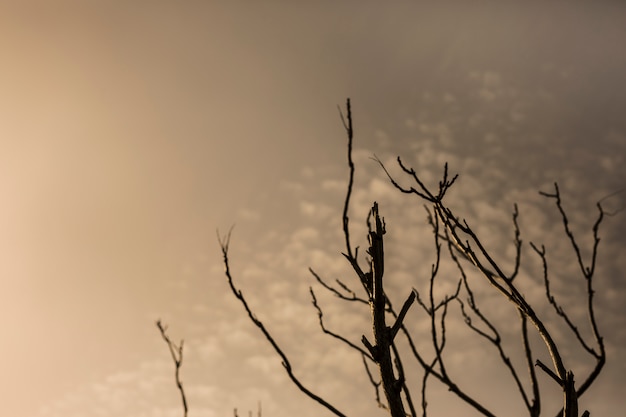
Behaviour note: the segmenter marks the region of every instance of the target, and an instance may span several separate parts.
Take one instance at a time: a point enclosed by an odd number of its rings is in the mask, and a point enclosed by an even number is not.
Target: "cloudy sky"
[[[588,262],[592,227],[600,198],[608,211],[617,211],[625,205],[626,107],[626,8],[619,2],[443,2],[345,2],[89,1],[4,1],[0,3],[0,242],[1,414],[17,417],[182,416],[170,356],[153,322],[163,318],[173,339],[186,339],[182,375],[193,416],[228,416],[236,406],[244,416],[261,402],[266,417],[329,415],[291,385],[276,356],[229,292],[214,231],[235,225],[230,251],[233,275],[252,306],[290,356],[297,376],[349,415],[380,416],[359,356],[320,334],[307,287],[315,286],[332,326],[357,342],[369,329],[367,308],[342,304],[322,292],[306,269],[311,266],[322,276],[355,284],[342,252],[341,215],[347,177],[346,140],[337,109],[349,96],[354,104],[356,178],[352,209],[353,245],[366,246],[363,222],[372,201],[377,200],[388,223],[388,284],[396,305],[414,288],[425,288],[434,254],[420,201],[393,191],[379,167],[369,158],[375,154],[391,168],[399,154],[430,184],[435,184],[445,161],[461,178],[449,197],[458,214],[472,223],[507,270],[512,268],[511,206],[518,201],[524,248],[520,281],[549,319],[542,293],[540,264],[527,242],[546,243],[554,285],[589,336],[578,290],[583,283],[551,202],[538,195],[558,181],[570,220]],[[607,345],[608,367],[582,401],[595,415],[614,415],[623,405],[626,342],[625,213],[605,218],[595,280],[598,320]],[[521,411],[521,403],[487,346],[468,333],[461,346],[452,336],[447,357],[458,379],[493,411],[507,416]],[[466,408],[432,382],[431,415],[446,415]],[[583,376],[590,363],[567,337],[564,346],[570,366]],[[486,290],[484,301],[502,319],[515,312]],[[416,307],[405,320],[426,338],[425,318]],[[451,288],[459,275],[453,268],[442,267],[442,289]],[[558,396],[546,400],[547,416],[560,403]],[[464,331],[455,308],[450,328]],[[550,380],[542,378],[548,394],[554,396]]]

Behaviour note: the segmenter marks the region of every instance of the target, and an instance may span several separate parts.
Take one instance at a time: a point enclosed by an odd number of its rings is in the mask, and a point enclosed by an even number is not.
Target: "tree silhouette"
[[[584,333],[551,289],[549,264],[544,245],[530,242],[530,247],[543,266],[543,285],[547,302],[561,320],[558,332],[549,327],[546,320],[536,307],[538,300],[529,300],[520,289],[518,275],[522,258],[522,243],[517,204],[513,209],[512,220],[514,255],[510,273],[486,246],[474,227],[455,212],[446,202],[446,194],[454,186],[458,176],[449,174],[447,162],[437,188],[427,187],[414,169],[408,166],[398,157],[397,164],[407,178],[395,179],[379,159],[375,158],[392,185],[398,192],[417,197],[425,206],[435,251],[426,294],[407,286],[405,301],[398,311],[385,290],[384,261],[385,222],[375,201],[367,218],[369,246],[364,260],[359,258],[358,247],[352,248],[349,213],[354,182],[355,167],[352,156],[354,130],[351,107],[348,98],[345,115],[339,110],[347,134],[349,177],[342,216],[345,251],[343,255],[354,271],[358,290],[353,290],[354,285],[338,280],[331,283],[309,268],[322,290],[331,292],[339,301],[369,305],[371,312],[372,333],[364,329],[360,344],[327,328],[324,322],[324,313],[318,302],[314,289],[310,288],[312,303],[318,314],[321,330],[349,348],[362,357],[365,375],[372,384],[377,404],[394,417],[427,415],[427,397],[429,382],[433,378],[483,416],[495,416],[486,403],[475,398],[455,378],[446,361],[447,324],[450,314],[456,311],[473,334],[493,348],[493,356],[504,366],[530,417],[542,416],[542,387],[538,378],[538,370],[548,375],[562,392],[563,404],[561,411],[548,410],[553,416],[578,417],[578,400],[596,380],[606,361],[606,349],[595,317],[593,284],[600,239],[599,228],[608,212],[597,202],[598,216],[592,228],[593,244],[586,262],[577,239],[569,227],[568,215],[563,207],[558,184],[554,183],[554,190],[539,193],[554,203],[562,221],[564,234],[570,246],[585,287],[585,299],[579,302],[585,307],[590,329]],[[218,238],[222,250],[225,274],[233,294],[239,300],[253,324],[259,329],[278,355],[289,378],[303,393],[337,416],[345,416],[339,408],[313,392],[301,381],[288,357],[263,322],[259,320],[236,285],[230,268],[229,247],[232,229],[226,236]],[[467,278],[470,273],[479,275],[492,291],[507,299],[518,316],[522,355],[519,361],[512,361],[510,348],[503,343],[502,329],[494,318],[494,313],[482,308],[474,290],[475,282]],[[560,338],[565,328],[588,355],[591,369],[587,374],[577,376],[582,383],[575,383],[571,362],[564,354],[564,341]],[[458,279],[453,291],[440,296],[440,266],[444,258],[452,262],[458,272]],[[428,318],[430,334],[418,334],[406,324],[407,314],[416,309]],[[531,341],[537,334],[552,363],[547,364],[539,359],[538,346]],[[421,373],[421,386],[411,386],[405,376]],[[416,342],[418,338],[431,340],[429,353],[419,348]],[[524,363],[522,370],[514,363]],[[373,368],[379,368],[376,377]]]

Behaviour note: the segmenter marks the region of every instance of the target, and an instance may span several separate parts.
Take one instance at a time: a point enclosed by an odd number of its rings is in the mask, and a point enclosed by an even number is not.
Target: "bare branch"
[[[390,336],[392,342],[398,331],[402,325],[402,321],[403,321],[406,314],[414,301],[416,296],[416,292],[412,291],[407,299],[403,305],[399,314],[394,324],[391,329]]]
[[[225,270],[225,274],[232,292],[241,303],[246,311],[250,319],[264,335],[267,340],[272,346],[276,352],[281,357],[283,367],[294,384],[304,393],[312,399],[320,404],[337,416],[344,417],[346,416],[332,405],[322,398],[312,392],[302,384],[293,372],[291,364],[286,355],[279,346],[261,321],[256,318],[240,290],[235,287],[230,270],[228,252],[232,228],[223,240],[218,233],[218,241],[222,251]]]
[[[390,350],[392,343],[391,335],[385,321],[386,299],[383,286],[384,260],[383,237],[386,231],[378,212],[378,206],[375,202],[371,211],[371,215],[374,219],[375,225],[373,229],[370,227],[369,235],[370,245],[368,253],[371,257],[370,268],[373,278],[373,286],[372,297],[370,302],[372,313],[373,328],[375,344],[373,357],[380,369],[382,383],[389,408],[392,417],[405,417],[404,405],[400,396],[402,383],[397,380],[394,374],[393,363]]]
[[[406,402],[409,408],[411,417],[415,417],[417,416],[410,391],[407,385],[404,372],[404,367],[402,362],[402,358],[397,348],[396,344],[392,341],[391,347],[393,351],[394,357],[394,363],[398,372],[398,377],[397,382],[402,388],[402,392],[405,396]]]
[[[367,375],[370,382],[375,389],[375,398],[377,403],[379,407],[384,409],[388,409],[386,405],[381,401],[380,392],[380,388],[381,382],[376,382],[370,370],[366,359],[367,355],[362,355],[363,364]]]
[[[183,406],[183,416],[186,417],[188,412],[187,402],[181,379],[180,378],[180,369],[182,365],[183,355],[183,339],[178,346],[170,340],[166,333],[167,329],[167,326],[163,325],[160,320],[157,320],[156,325],[160,331],[162,337],[168,346],[173,360],[175,365],[175,380],[177,387],[180,392]]]
[[[312,268],[309,268],[310,273],[314,276],[318,283],[319,283],[326,289],[332,293],[337,297],[343,300],[348,301],[354,301],[365,304],[369,305],[369,301],[359,297],[352,290],[339,280],[336,280],[337,284],[349,295],[345,295],[335,288],[326,283]]]
[[[512,282],[502,271],[482,244],[479,238],[465,221],[462,223],[453,215],[450,209],[438,202],[436,209],[443,219],[450,232],[451,239],[455,242],[478,269],[492,286],[494,287],[520,310],[526,315],[536,328],[544,343],[547,347],[557,373],[565,378],[565,367],[557,345],[552,336],[529,303],[526,300]],[[496,273],[495,275],[482,263],[474,251],[470,246],[469,241],[461,244],[461,239],[457,230],[459,230],[470,238],[470,239],[478,248],[479,252],[487,261],[489,265],[495,269]]]
[[[555,193],[540,192],[540,194],[548,198],[553,198],[560,214],[565,233],[569,240],[577,260],[580,270],[586,281],[587,303],[587,313],[597,350],[588,344],[563,309],[556,301],[550,292],[547,268],[547,262],[543,245],[541,250],[531,244],[536,253],[541,257],[544,270],[544,280],[547,298],[557,313],[566,323],[584,349],[596,359],[596,363],[594,367],[577,390],[569,386],[563,389],[571,391],[569,395],[575,395],[576,399],[584,394],[598,376],[606,361],[606,352],[603,339],[596,322],[593,300],[594,294],[593,281],[600,239],[598,234],[600,225],[606,214],[601,205],[602,199],[596,204],[599,214],[592,228],[594,242],[589,266],[585,266],[579,246],[575,237],[569,226],[568,217],[562,205],[560,192],[557,183],[554,183]],[[568,403],[567,401],[561,413],[567,412]]]
[[[347,124],[340,109],[340,115],[348,136],[348,163],[350,171],[348,184],[342,217],[343,221],[343,227],[345,238],[347,256],[354,259],[351,247],[349,231],[349,221],[348,212],[354,180],[354,175],[355,167],[352,158],[352,148],[354,131],[353,130],[351,107],[350,99],[346,99]]]
[[[526,405],[530,405],[529,409],[531,417],[536,417],[540,415],[541,409],[541,400],[539,386],[534,366],[533,365],[533,355],[529,341],[528,330],[528,321],[526,316],[520,311],[518,311],[520,317],[521,323],[522,340],[526,362],[526,364],[529,374],[533,395],[532,403]]]
[[[579,342],[587,352],[591,354],[597,358],[599,355],[595,350],[586,343],[576,325],[572,321],[568,315],[558,303],[552,294],[550,288],[550,281],[548,275],[548,266],[546,258],[546,251],[544,245],[541,246],[541,250],[535,246],[531,241],[530,243],[531,247],[538,255],[541,258],[543,266],[543,273],[544,285],[546,292],[546,296],[549,302],[553,307],[556,313],[563,319],[574,334]]]
[[[473,323],[470,315],[465,311],[464,304],[460,299],[457,299],[461,309],[461,313],[464,318],[465,322],[472,330],[492,344],[496,349],[503,363],[506,367],[513,378],[527,409],[531,410],[534,406],[529,400],[520,378],[508,355],[505,352],[499,331],[492,322],[483,313],[476,304],[474,294],[469,285],[465,271],[461,264],[449,239],[447,239],[449,252],[451,258],[455,263],[461,274],[461,279],[468,296],[467,302],[472,312],[489,330],[489,334],[478,327]],[[525,331],[526,316],[520,313],[522,324],[523,339],[527,342],[527,334]],[[532,357],[530,345],[526,344],[526,355]],[[519,242],[519,231],[516,227],[516,242]],[[531,373],[535,374],[531,359],[530,365]],[[515,263],[519,266],[519,258]],[[516,217],[514,214],[514,220],[516,225]],[[519,250],[516,257],[520,256]]]
[[[542,362],[538,359],[537,358],[537,362],[534,364],[541,368],[541,370],[545,372],[551,378],[555,380],[558,385],[563,386],[564,382],[560,377],[556,374]]]
[[[319,323],[321,328],[324,333],[329,335],[339,340],[353,349],[357,350],[357,351],[371,360],[374,361],[374,358],[367,352],[344,337],[329,330],[325,326],[323,320],[323,314],[322,310],[319,306],[313,289],[309,287],[313,305],[316,309],[318,313]]]

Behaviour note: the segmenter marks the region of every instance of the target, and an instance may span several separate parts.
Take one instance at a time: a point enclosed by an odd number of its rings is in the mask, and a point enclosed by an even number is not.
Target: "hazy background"
[[[588,256],[596,201],[624,188],[626,145],[626,24],[626,7],[619,1],[579,2],[380,2],[54,1],[0,2],[0,344],[0,414],[14,417],[177,416],[183,414],[173,378],[174,366],[153,322],[160,317],[169,325],[172,339],[186,339],[182,375],[193,416],[228,416],[236,406],[244,416],[262,401],[264,417],[313,416],[328,414],[290,384],[277,358],[228,291],[215,234],[236,224],[231,249],[232,272],[252,305],[291,357],[300,379],[350,415],[380,416],[358,356],[319,334],[316,314],[309,301],[310,266],[326,277],[355,284],[344,259],[340,223],[347,174],[345,137],[337,109],[351,96],[354,111],[357,178],[352,210],[354,245],[366,246],[362,223],[373,200],[378,200],[389,227],[387,278],[397,306],[414,286],[423,289],[434,257],[420,202],[392,191],[380,169],[369,159],[374,153],[391,166],[399,154],[433,185],[445,161],[462,176],[449,198],[510,269],[512,204],[518,201],[523,240],[547,244],[555,290],[564,290],[564,301],[573,301],[582,283],[552,204],[536,194],[559,181],[566,210]],[[608,366],[582,402],[595,415],[614,415],[623,408],[626,343],[625,316],[626,224],[623,213],[604,219],[596,280],[597,314],[608,349]],[[501,415],[520,414],[520,402],[499,367],[488,360],[488,347],[468,336],[459,351],[452,340],[448,359],[470,391]],[[354,342],[369,331],[367,308],[343,307],[330,297],[321,297],[331,327],[347,331]],[[541,299],[540,265],[525,242],[522,274],[528,293]],[[434,389],[429,404],[432,415],[450,415],[464,409],[447,391]],[[581,379],[585,369],[579,350],[564,348]],[[608,210],[624,208],[624,193],[603,200]],[[423,330],[424,318],[416,308],[406,321]],[[444,269],[442,286],[452,287],[459,273]],[[569,304],[571,314],[587,325],[578,301]],[[504,302],[496,315],[512,313]],[[499,299],[486,297],[486,305],[498,306]]]

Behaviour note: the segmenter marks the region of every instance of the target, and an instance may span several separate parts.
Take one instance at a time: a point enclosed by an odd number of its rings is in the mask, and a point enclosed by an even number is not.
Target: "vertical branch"
[[[350,241],[348,213],[352,189],[354,182],[354,163],[352,159],[353,129],[350,99],[346,101],[346,119],[340,109],[341,118],[348,137],[348,162],[350,173],[342,217],[344,234],[346,243],[346,251],[344,255],[348,260],[357,274],[368,296],[372,313],[373,329],[375,345],[373,347],[364,335],[362,340],[374,360],[378,364],[381,374],[381,381],[391,415],[395,417],[405,417],[404,407],[401,395],[402,391],[406,387],[402,375],[397,379],[394,375],[394,363],[392,359],[391,349],[393,345],[393,339],[402,326],[402,321],[415,298],[413,292],[407,299],[393,327],[387,327],[385,320],[387,301],[383,286],[384,262],[383,236],[385,232],[384,224],[379,217],[377,204],[375,202],[370,215],[374,217],[375,225],[373,230],[369,226],[369,235],[370,247],[368,252],[371,258],[369,273],[364,273],[357,261],[358,249],[353,253]],[[405,395],[410,404],[410,393],[405,389]],[[401,374],[401,363],[397,356],[398,370]]]
[[[578,417],[578,398],[576,392],[573,371],[568,371],[565,379],[563,388],[564,392],[564,400],[563,417]]]
[[[598,235],[599,228],[606,214],[601,205],[601,200],[596,204],[599,212],[598,216],[592,228],[593,237],[594,241],[589,266],[585,266],[580,248],[573,233],[570,228],[568,217],[561,203],[561,198],[558,184],[554,182],[554,193],[540,192],[543,197],[553,198],[561,217],[562,225],[577,259],[579,268],[586,282],[587,302],[587,313],[597,350],[585,341],[577,327],[552,295],[550,291],[547,269],[547,264],[544,246],[539,250],[534,244],[532,247],[542,260],[544,272],[544,281],[546,289],[546,296],[558,315],[563,319],[569,328],[573,332],[581,346],[597,360],[594,368],[584,380],[578,389],[574,386],[573,375],[567,374],[562,383],[565,397],[565,403],[562,412],[565,416],[572,415],[573,403],[588,389],[598,376],[606,361],[606,352],[603,339],[599,331],[595,317],[593,300],[594,294],[593,281],[600,239]]]
[[[541,398],[535,367],[533,363],[533,355],[528,335],[528,321],[526,316],[522,312],[518,310],[521,322],[521,327],[522,339],[527,367],[529,374],[533,395],[532,404],[531,402],[529,412],[530,410],[531,417],[539,417],[541,410]]]
[[[175,365],[175,378],[176,384],[180,392],[184,411],[183,416],[187,417],[188,409],[186,398],[182,383],[180,379],[180,368],[182,364],[183,356],[183,341],[182,339],[179,346],[177,346],[172,342],[166,334],[167,326],[162,325],[161,321],[159,320],[155,323],[159,329],[164,340],[167,344],[171,354],[173,360]]]
[[[384,259],[383,237],[385,230],[384,223],[379,216],[377,203],[373,204],[371,215],[374,219],[374,231],[370,224],[369,236],[370,246],[368,252],[371,258],[370,265],[370,271],[372,275],[372,290],[370,298],[370,304],[372,312],[373,332],[375,346],[371,345],[363,335],[363,342],[370,351],[375,361],[379,366],[383,388],[387,400],[390,413],[392,417],[405,417],[406,415],[401,395],[402,387],[404,382],[401,377],[397,379],[394,374],[394,367],[391,352],[391,348],[393,344],[393,337],[391,328],[387,327],[385,316],[386,298],[383,287]],[[399,316],[398,321],[401,321],[413,300],[414,295],[408,299],[403,308],[405,312]],[[396,323],[393,328],[399,329],[401,324]]]
[[[437,213],[435,215],[434,222],[431,217],[431,224],[433,228],[433,235],[436,252],[436,259],[435,263],[431,265],[431,274],[429,284],[429,304],[427,311],[429,312],[431,328],[431,338],[436,358],[435,362],[439,364],[439,368],[442,375],[446,378],[448,377],[445,365],[442,356],[443,344],[440,345],[436,321],[436,308],[434,298],[434,293],[435,281],[438,274],[441,258],[441,245],[439,241],[439,217]],[[445,338],[445,334],[444,323],[442,319],[442,328],[441,336],[443,341]]]
[[[346,102],[346,113],[347,123],[340,108],[340,116],[348,137],[348,163],[350,171],[348,184],[344,206],[342,219],[343,221],[343,229],[345,237],[347,256],[353,259],[353,255],[351,247],[349,231],[349,221],[348,212],[351,194],[353,188],[355,167],[352,159],[353,129],[350,98],[348,98]]]
[[[402,386],[402,391],[405,397],[406,403],[409,409],[411,417],[417,417],[417,415],[413,401],[411,393],[406,381],[404,374],[404,369],[401,356],[396,345],[393,341],[395,334],[392,328],[392,342],[391,346],[394,354],[395,361],[395,365],[399,375],[398,379]],[[415,293],[412,292],[410,298],[405,304],[407,312],[413,301],[408,301],[415,298]],[[402,310],[401,313],[402,316]]]

